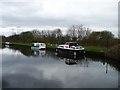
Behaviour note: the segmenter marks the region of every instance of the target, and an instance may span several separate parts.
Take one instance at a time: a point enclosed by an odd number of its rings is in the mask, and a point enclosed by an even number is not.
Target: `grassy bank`
[[[25,43],[19,42],[21,43],[13,42],[12,43],[12,44],[17,45],[27,46],[31,46],[31,43]]]
[[[84,46],[85,50],[88,52],[101,52],[101,53],[106,51],[106,48],[102,47],[90,46]]]
[[[118,61],[120,61],[119,57],[120,59],[120,52],[119,54],[120,50],[120,44],[119,44],[117,45],[116,45],[108,49],[105,53],[107,57],[114,59]]]
[[[85,48],[86,54],[86,55],[91,56],[96,56],[105,57],[103,56],[113,59],[120,61],[118,59],[120,58],[118,58],[120,55],[117,53],[120,52],[120,45],[116,45],[116,46],[109,48],[108,49],[104,47],[92,46],[82,46]],[[59,45],[55,44],[46,44],[47,51],[48,50],[55,51],[55,48]],[[13,45],[18,46],[26,46],[31,47],[31,43],[25,43],[19,42],[21,43],[13,42],[12,41]]]
[[[20,43],[13,42],[14,45],[18,45],[27,46],[31,46],[32,43],[24,43],[20,42]],[[53,44],[47,44],[46,47],[49,48],[56,48],[57,45]]]
[[[89,46],[84,46],[84,47],[87,53],[88,52],[93,52],[96,53],[94,52],[100,53],[98,52],[102,53],[103,51],[103,54],[106,50],[107,49],[103,47]],[[45,46],[49,49],[55,49],[57,46],[57,44],[48,44]],[[14,45],[20,45],[27,46],[31,46],[31,43],[21,43],[23,42],[19,43],[13,42]]]

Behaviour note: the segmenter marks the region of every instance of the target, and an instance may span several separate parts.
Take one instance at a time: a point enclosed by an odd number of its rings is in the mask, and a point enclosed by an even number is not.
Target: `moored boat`
[[[10,42],[5,42],[5,45],[12,45],[12,43]]]
[[[42,50],[46,49],[46,44],[44,43],[32,43],[31,49],[34,50],[38,49],[36,50]]]
[[[66,42],[66,43],[62,45],[58,45],[57,49],[56,47],[56,52],[61,53],[67,55],[76,55],[74,56],[84,55],[85,53],[85,49],[81,46],[79,46],[77,42]]]

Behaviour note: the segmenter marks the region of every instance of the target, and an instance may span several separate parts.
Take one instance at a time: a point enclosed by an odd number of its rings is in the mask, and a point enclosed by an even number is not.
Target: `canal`
[[[120,71],[117,61],[116,63],[113,61],[105,58],[90,56],[76,57],[72,57],[60,55],[52,51],[44,50],[40,51],[31,51],[30,47],[12,47],[7,46],[0,48],[0,53],[2,56],[2,87],[5,88],[118,88],[118,75],[119,69]]]

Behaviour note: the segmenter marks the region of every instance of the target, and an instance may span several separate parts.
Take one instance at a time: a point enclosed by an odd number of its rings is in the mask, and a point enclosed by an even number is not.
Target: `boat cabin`
[[[32,49],[46,49],[46,44],[44,43],[32,43],[31,48]]]
[[[13,43],[9,42],[5,42],[6,45],[11,45]]]
[[[66,42],[65,45],[69,45],[69,49],[71,46],[79,46],[77,42]]]
[[[85,49],[81,46],[79,46],[77,42],[66,42],[65,44],[61,45],[60,45],[56,48],[67,49],[72,49],[76,50],[81,49],[79,50],[83,50]]]

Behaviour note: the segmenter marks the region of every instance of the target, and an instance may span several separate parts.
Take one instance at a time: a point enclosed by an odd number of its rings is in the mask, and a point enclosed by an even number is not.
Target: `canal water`
[[[72,58],[67,56],[67,57],[59,55],[56,53],[52,51],[43,50],[41,51],[31,51],[30,47],[11,47],[8,46],[0,48],[0,53],[2,56],[2,87],[5,88],[118,88],[118,73],[119,71],[118,64],[111,60],[109,60],[105,58],[96,57],[90,56],[92,57],[85,56],[77,58],[75,57]]]

